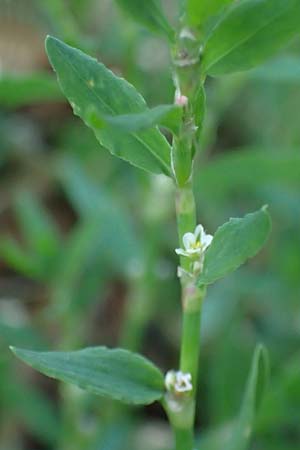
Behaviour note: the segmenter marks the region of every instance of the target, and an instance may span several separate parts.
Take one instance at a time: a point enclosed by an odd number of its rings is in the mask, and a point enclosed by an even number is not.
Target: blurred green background
[[[177,367],[178,345],[180,338],[180,295],[176,274],[177,258],[174,251],[177,242],[173,186],[166,177],[149,175],[113,157],[97,143],[92,133],[73,113],[61,94],[44,52],[44,37],[50,33],[97,57],[115,72],[133,83],[151,106],[172,101],[174,95],[168,50],[164,42],[138,26],[118,11],[112,0],[0,0],[0,308],[0,450],[170,450],[171,438],[166,419],[159,405],[131,409],[87,394],[39,375],[15,360],[8,351],[8,345],[37,349],[73,349],[89,345],[121,346],[142,352],[166,370]],[[195,164],[195,189],[199,220],[210,234],[229,217],[240,216],[268,203],[273,220],[272,236],[259,256],[235,274],[209,288],[203,314],[201,368],[197,430],[202,450],[219,450],[238,410],[254,347],[259,340],[266,345],[271,354],[271,381],[257,421],[253,450],[298,450],[300,446],[300,141],[300,47],[298,41],[264,66],[243,74],[207,80],[207,112],[200,153]],[[165,10],[171,21],[176,14],[175,0],[164,1]]]

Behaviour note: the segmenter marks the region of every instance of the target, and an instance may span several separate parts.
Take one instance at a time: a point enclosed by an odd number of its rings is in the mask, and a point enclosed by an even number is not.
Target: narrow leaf
[[[261,210],[247,215],[243,218],[234,218],[220,227],[217,231],[210,246],[205,255],[203,270],[198,280],[199,285],[207,285],[212,283],[237,269],[240,266],[249,258],[254,256],[264,244],[271,230],[271,220],[265,206]]]
[[[17,76],[7,75],[0,77],[0,105],[6,107],[13,108],[43,102],[53,102],[62,100],[63,97],[54,77],[49,75],[46,73],[34,73],[27,75]]]
[[[95,394],[115,399],[131,404],[149,404],[162,397],[164,390],[164,378],[160,370],[149,361],[140,355],[121,349],[109,349],[105,347],[100,347],[88,348],[71,352],[38,352],[14,348],[11,349],[17,357],[37,370],[44,374],[56,379],[73,384],[85,390]]]
[[[21,248],[19,243],[13,238],[9,236],[3,236],[0,240],[0,258],[13,269],[27,276],[38,279],[43,277],[43,269],[34,256],[28,252],[25,251]]]
[[[225,447],[225,450],[246,450],[248,447],[253,428],[256,415],[262,399],[267,382],[269,370],[268,355],[266,350],[262,345],[258,345],[255,350],[249,375],[240,412],[240,414],[234,429],[232,437]]]
[[[48,37],[46,41],[46,48],[51,64],[56,71],[61,88],[72,106],[75,114],[82,118],[85,123],[93,130],[99,142],[113,154],[144,170],[156,173],[163,173],[170,175],[171,171],[170,164],[170,147],[163,135],[155,128],[133,133],[126,133],[110,127],[103,127],[103,117],[141,113],[147,111],[147,106],[143,98],[132,85],[123,79],[117,77],[103,65],[79,50],[75,49],[52,37]]]
[[[115,0],[122,10],[123,10],[135,20],[139,23],[145,26],[150,30],[161,35],[166,36],[171,42],[174,38],[174,31],[168,22],[162,10],[160,0],[149,0],[142,2],[142,4],[140,0]]]
[[[35,195],[28,191],[20,191],[16,197],[14,207],[18,222],[22,230],[26,242],[31,250],[38,255],[48,257],[52,257],[56,255],[60,248],[60,235],[55,223],[52,218]]]
[[[205,45],[203,60],[203,71],[211,75],[221,75],[249,69],[261,63],[274,54],[282,47],[286,45],[292,38],[300,32],[299,24],[300,18],[300,4],[299,0],[243,0],[233,5],[212,30]]]

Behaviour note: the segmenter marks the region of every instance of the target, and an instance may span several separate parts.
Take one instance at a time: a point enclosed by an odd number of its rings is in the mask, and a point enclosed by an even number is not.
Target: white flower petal
[[[190,232],[186,233],[185,233],[182,240],[183,240],[183,244],[186,250],[187,250],[194,246],[196,242],[196,238],[194,234]]]
[[[173,385],[174,387],[174,385],[176,381],[176,372],[172,370],[170,371],[168,371],[165,377],[165,385],[168,391],[169,390],[170,390]]]
[[[184,256],[189,256],[189,252],[188,254],[187,251],[181,248],[176,248],[175,251],[177,255]]]
[[[191,390],[192,390],[191,375],[190,373],[182,373],[180,370],[176,375],[176,382],[174,387],[177,392],[187,392]]]
[[[196,240],[200,240],[201,243],[202,239],[202,236],[205,234],[203,226],[200,224],[198,225],[197,225],[194,232],[194,237],[195,235]]]
[[[213,236],[208,234],[204,234],[202,240],[202,242],[201,242],[204,248],[204,250],[210,245],[213,239]]]
[[[192,382],[191,374],[189,373],[184,373],[180,371],[177,371],[171,370],[169,371],[168,371],[165,377],[165,385],[167,390],[170,391],[174,390],[175,392],[180,393],[191,391],[193,389]]]

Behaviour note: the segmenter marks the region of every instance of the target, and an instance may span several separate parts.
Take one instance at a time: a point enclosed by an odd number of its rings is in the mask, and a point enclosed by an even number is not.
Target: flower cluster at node
[[[168,371],[165,377],[165,384],[167,391],[178,393],[182,393],[191,391],[193,389],[192,382],[191,374],[189,373],[184,373],[180,371],[176,371],[172,370]]]
[[[204,260],[204,256],[205,252],[213,240],[213,236],[205,233],[203,226],[199,224],[195,229],[194,233],[190,232],[184,234],[183,239],[182,238],[184,248],[178,248],[174,250],[178,255],[189,258],[191,261],[191,270],[192,274],[199,273],[202,269]],[[185,272],[180,266],[178,269],[178,277],[182,276]]]

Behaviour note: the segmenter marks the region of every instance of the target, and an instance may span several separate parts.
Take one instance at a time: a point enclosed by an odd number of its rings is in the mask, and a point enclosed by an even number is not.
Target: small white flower
[[[183,242],[184,248],[178,248],[174,251],[179,255],[187,257],[194,259],[201,258],[206,250],[213,240],[213,236],[205,233],[204,229],[202,225],[198,225],[195,229],[194,233],[189,232],[184,234],[183,238]]]
[[[165,377],[165,385],[167,390],[169,391],[173,391],[176,393],[182,393],[191,391],[193,389],[192,382],[191,374],[189,373],[183,373],[182,371],[178,371],[170,370],[172,371],[168,371]]]

